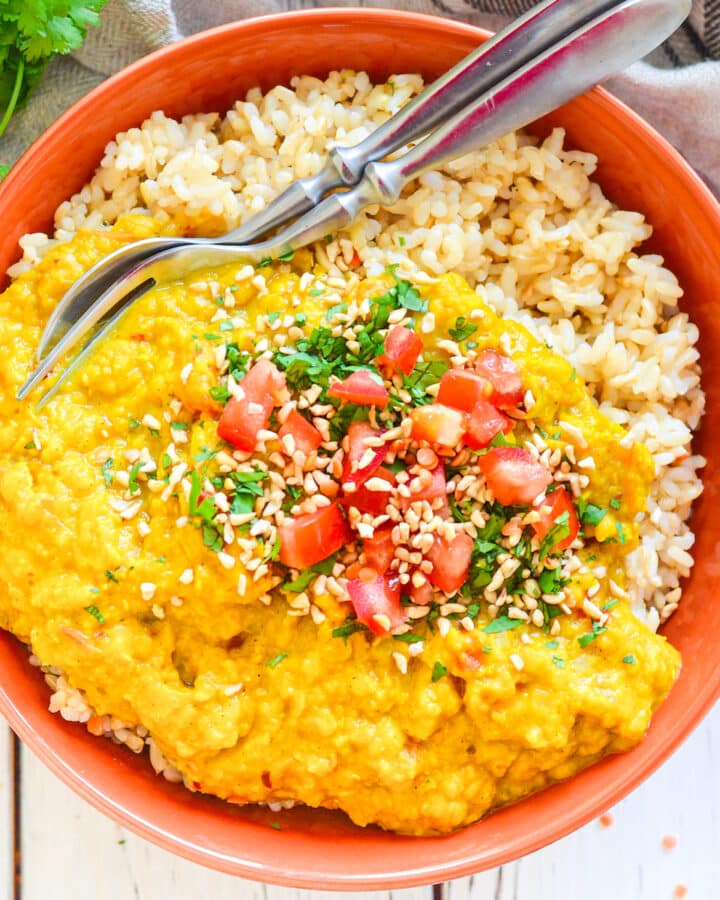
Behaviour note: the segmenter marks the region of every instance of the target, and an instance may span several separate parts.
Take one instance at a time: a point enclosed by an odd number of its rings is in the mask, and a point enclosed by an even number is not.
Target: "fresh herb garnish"
[[[105,623],[105,619],[102,613],[97,606],[93,605],[88,606],[83,609],[92,616],[101,624]]]
[[[486,633],[498,633],[514,629],[522,625],[523,621],[520,619],[512,619],[505,615],[501,615],[488,623],[482,630]]]
[[[115,574],[113,570],[105,570],[104,574],[105,574],[106,579],[115,583],[119,583],[119,580]]]
[[[564,668],[565,664],[565,660],[557,656],[553,655],[552,661],[556,667],[560,668]]]
[[[282,662],[288,656],[287,652],[281,652],[266,663],[267,667],[274,668]]]
[[[425,639],[420,635],[408,632],[403,634],[393,635],[393,639],[406,643],[419,643]]]
[[[438,661],[437,660],[434,664],[431,677],[432,682],[436,682],[446,675],[448,671],[445,665]]]
[[[348,620],[346,623],[334,629],[331,634],[335,638],[343,638],[346,643],[348,638],[352,634],[368,630],[366,626],[356,620]]]
[[[594,622],[592,626],[592,631],[584,634],[578,637],[578,643],[583,648],[587,647],[592,642],[601,634],[607,631],[607,627],[599,625],[599,623]]]
[[[427,388],[438,383],[449,368],[449,364],[442,360],[431,360],[417,364],[409,376],[403,376],[403,387],[410,394],[412,403],[416,406],[426,405],[435,401],[427,392]]]
[[[106,486],[110,486],[113,480],[113,475],[111,471],[114,465],[114,461],[113,458],[109,458],[101,465],[101,472]]]
[[[636,665],[636,659],[633,654],[629,654],[624,657],[623,656],[622,662],[626,664],[632,665]]]
[[[4,132],[14,112],[24,106],[30,93],[40,81],[47,64],[58,55],[64,55],[78,49],[86,37],[88,27],[99,24],[99,12],[108,0],[24,0],[9,3],[2,2],[0,20],[0,98],[5,111],[0,122],[0,135]]]
[[[455,327],[449,329],[449,333],[452,339],[458,343],[473,335],[478,329],[478,325],[471,323],[465,317],[461,316],[456,319]]]
[[[128,488],[130,494],[138,493],[140,490],[140,486],[138,483],[137,478],[141,468],[142,463],[139,461],[132,465],[129,475]]]
[[[621,507],[621,500],[617,498],[612,498],[609,502],[610,507],[618,511]]]
[[[580,521],[593,526],[597,526],[607,514],[608,510],[591,503],[580,497],[577,501],[577,508]]]

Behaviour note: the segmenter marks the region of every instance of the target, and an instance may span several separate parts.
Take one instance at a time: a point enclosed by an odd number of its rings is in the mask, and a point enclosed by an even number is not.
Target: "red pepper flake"
[[[265,787],[269,789],[272,789],[271,773],[267,770],[266,770],[261,773],[261,779]]]
[[[685,884],[679,883],[674,887],[673,894],[673,900],[683,900],[687,897],[688,893],[688,889]]]
[[[611,827],[614,823],[614,819],[613,815],[609,813],[605,813],[599,817],[598,821],[602,828],[607,828]]]
[[[670,851],[674,849],[677,845],[678,841],[676,836],[671,834],[666,834],[662,839],[662,846],[664,850]]]
[[[354,249],[353,255],[350,264],[350,268],[356,268],[361,265],[362,261],[356,249]]]
[[[147,338],[145,334],[141,333],[135,333],[130,336],[131,340],[138,342],[147,342]]]

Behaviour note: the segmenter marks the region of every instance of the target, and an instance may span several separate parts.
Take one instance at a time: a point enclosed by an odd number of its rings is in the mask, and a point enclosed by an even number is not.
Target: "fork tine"
[[[108,335],[111,330],[115,327],[122,316],[128,311],[130,303],[126,303],[109,318],[104,323],[63,371],[49,389],[40,398],[36,404],[36,409],[40,410],[56,393],[72,372],[84,363],[99,342]]]
[[[129,290],[120,292],[112,288],[99,298],[97,302],[89,307],[84,313],[53,347],[20,388],[17,395],[19,400],[23,400],[42,379],[46,377],[58,361],[95,325],[120,303],[124,302],[123,307],[149,290],[156,282],[151,278],[146,278]]]
[[[178,243],[169,238],[149,238],[122,247],[102,259],[81,276],[65,293],[53,311],[44,328],[36,352],[36,360],[41,363],[45,354],[93,303],[95,299],[105,293],[123,273],[158,251]]]

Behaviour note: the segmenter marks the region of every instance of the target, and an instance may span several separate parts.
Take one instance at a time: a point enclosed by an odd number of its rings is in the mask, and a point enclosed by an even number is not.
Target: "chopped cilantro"
[[[281,652],[266,663],[267,667],[274,668],[282,662],[289,655],[285,652]]]
[[[440,661],[436,661],[433,666],[431,678],[432,682],[436,682],[446,675],[448,671],[446,667]]]
[[[164,469],[169,470],[172,466],[172,459],[168,453],[164,453],[161,458],[161,463]]]
[[[555,594],[560,592],[564,586],[568,583],[568,579],[561,576],[560,566],[556,569],[546,569],[541,572],[537,579],[540,589],[543,594]]]
[[[616,510],[619,510],[621,507],[621,503],[620,499],[616,498],[614,498],[609,501],[610,508],[611,507]]]
[[[311,569],[307,569],[299,575],[296,579],[282,584],[283,589],[295,593],[300,593],[304,591],[315,578],[316,574]]]
[[[295,254],[295,249],[289,249],[278,255],[277,259],[284,262],[288,262],[292,260]]]
[[[558,647],[559,643],[558,639],[554,639],[547,642],[546,642],[544,646],[549,649],[555,649]]]
[[[282,828],[280,824],[281,823],[276,822],[270,822],[270,827],[281,832]]]
[[[398,238],[398,243],[400,247],[405,247],[406,243],[406,240],[404,236],[400,235]]]
[[[592,631],[582,635],[577,639],[579,644],[582,648],[585,648],[601,634],[607,631],[607,627],[599,625],[597,622],[593,622]]]
[[[570,379],[571,381],[575,381],[577,376],[576,370],[573,368],[570,375]]]
[[[636,665],[636,659],[633,654],[629,654],[624,657],[623,656],[622,662],[626,664],[632,665]]]
[[[425,639],[420,635],[408,632],[403,634],[393,635],[393,639],[406,643],[419,643]]]
[[[221,321],[219,325],[219,329],[221,332],[225,332],[233,330],[234,326],[231,319],[227,319],[222,321]]]
[[[227,402],[232,395],[229,389],[223,385],[215,385],[209,389],[209,394],[212,399],[218,402],[223,403]]]
[[[539,558],[542,560],[550,553],[555,545],[568,537],[570,533],[569,522],[569,512],[566,510],[555,518],[553,525],[542,540],[539,551]]]
[[[222,534],[220,534],[214,526],[206,523],[202,527],[203,544],[215,553],[219,552],[222,548],[224,543]]]
[[[265,257],[261,259],[261,260],[258,264],[258,268],[262,268],[270,266],[272,262],[272,258],[270,257]]]
[[[511,630],[518,627],[523,624],[523,621],[519,619],[512,619],[505,615],[501,615],[487,624],[482,630],[486,633],[497,633]]]
[[[212,450],[206,447],[202,447],[201,452],[194,456],[193,455],[193,460],[197,462],[209,461],[215,457],[219,451],[218,449]]]
[[[280,318],[281,313],[278,311],[271,311],[266,314],[266,317],[269,323],[272,324]]]
[[[331,322],[333,318],[337,315],[346,311],[348,306],[347,303],[342,302],[329,307],[326,313],[325,318],[326,322]]]
[[[119,579],[118,579],[113,570],[105,570],[105,576],[107,580],[117,583],[119,583]]]
[[[552,661],[556,667],[560,668],[564,668],[565,664],[565,660],[557,656],[553,655]]]
[[[36,449],[37,449],[36,445],[34,440],[25,444],[23,448],[27,450]]]
[[[220,339],[220,335],[208,332],[205,332],[204,335],[205,339],[212,341],[215,341]]]
[[[173,421],[170,425],[171,430],[175,430],[186,431],[189,427],[187,423],[178,421]]]
[[[307,318],[304,313],[297,313],[295,316],[295,321],[296,325],[301,326],[306,324]],[[309,294],[315,296],[312,289]],[[322,293],[322,291],[319,292]]]
[[[101,624],[105,623],[105,618],[96,605],[91,605],[84,608],[84,612],[85,611],[92,616]]]
[[[591,503],[580,497],[577,501],[577,506],[579,517],[582,522],[593,526],[597,526],[607,514],[608,510]]]
[[[607,611],[611,609],[618,604],[619,600],[617,598],[613,598],[601,607],[602,611]]]
[[[141,422],[137,419],[131,415],[130,417],[129,415],[129,425],[130,429],[134,429],[138,428],[141,424]]]
[[[416,407],[434,402],[434,398],[427,393],[427,388],[438,383],[449,368],[448,364],[442,360],[431,360],[417,364],[408,377],[403,375],[403,387],[410,394],[412,402]]]
[[[342,637],[346,643],[348,637],[352,634],[367,630],[366,626],[356,620],[349,620],[342,625],[336,628],[332,632],[332,637],[337,638]]]
[[[623,545],[626,543],[627,538],[622,525],[620,522],[616,522],[615,525],[616,530],[620,544]]]
[[[129,475],[128,489],[131,495],[140,491],[140,486],[138,483],[137,479],[142,463],[139,461],[132,466]]]
[[[478,325],[469,322],[465,317],[461,316],[456,319],[455,327],[449,329],[449,333],[452,339],[458,343],[473,335],[478,329]]]
[[[101,469],[102,475],[106,486],[110,486],[112,482],[113,478],[111,470],[114,466],[114,462],[113,458],[109,458],[102,464]]]
[[[282,505],[282,510],[287,513],[290,512],[291,508],[299,501],[303,494],[303,490],[299,486],[293,485],[286,485],[285,492],[287,496]]]

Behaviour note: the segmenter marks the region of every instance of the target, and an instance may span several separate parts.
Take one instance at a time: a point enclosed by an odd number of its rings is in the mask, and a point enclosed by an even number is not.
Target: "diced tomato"
[[[384,354],[376,359],[381,366],[386,364],[406,375],[411,373],[423,348],[422,339],[412,330],[400,325],[396,325],[389,330],[384,343]]]
[[[540,463],[524,448],[509,446],[492,448],[486,454],[478,457],[478,464],[485,475],[488,485],[499,502],[505,505],[526,505],[532,503],[535,499],[552,481],[552,477],[548,469]]]
[[[418,587],[411,584],[409,592],[411,598],[414,604],[421,606],[429,605],[432,600],[433,593],[431,584],[427,581],[422,585]]]
[[[392,536],[393,525],[387,525],[375,530],[373,538],[367,538],[363,539],[363,548],[366,560],[368,566],[376,571],[385,572],[389,567],[393,557],[395,546],[392,540]]]
[[[287,435],[293,436],[295,448],[308,455],[319,447],[324,439],[316,427],[309,422],[297,410],[292,410],[278,432],[280,440]]]
[[[428,560],[433,563],[433,570],[428,576],[429,581],[447,594],[454,593],[460,589],[467,579],[470,565],[473,547],[473,540],[469,535],[460,531],[451,541],[438,537],[427,555]]]
[[[387,575],[377,575],[372,569],[366,568],[361,570],[358,577],[349,581],[347,587],[358,621],[366,625],[376,635],[386,634],[407,622],[407,616],[400,602],[400,585],[398,580]]]
[[[437,402],[456,409],[471,412],[478,401],[486,401],[492,392],[492,386],[488,380],[469,370],[456,368],[448,370],[441,378],[439,391],[437,397]]]
[[[465,444],[471,448],[480,449],[488,446],[495,436],[501,432],[509,432],[512,428],[511,420],[490,403],[483,400],[478,400],[469,415],[466,434],[463,439]]]
[[[345,453],[342,480],[343,484],[353,484],[357,489],[381,466],[388,449],[384,446],[377,448],[368,448],[364,441],[366,437],[378,437],[383,433],[364,422],[355,422],[350,425],[347,435],[347,449]],[[369,449],[367,462],[361,466],[359,465],[365,456]]]
[[[411,436],[416,440],[423,440],[446,447],[456,447],[461,441],[466,429],[466,415],[459,410],[437,403],[413,408],[410,413],[412,421],[412,429]]]
[[[279,559],[281,563],[296,569],[305,569],[325,559],[354,539],[354,533],[345,519],[338,503],[333,503],[328,506],[320,508],[316,512],[286,519],[278,528],[280,542]]]
[[[251,451],[256,447],[258,431],[267,427],[273,407],[284,402],[287,395],[285,377],[275,365],[266,359],[262,359],[255,363],[239,383],[244,393],[243,399],[231,398],[224,408],[218,423],[218,436],[242,451]]]
[[[387,482],[387,490],[379,491],[370,491],[364,483],[358,487],[356,491],[343,495],[339,501],[345,506],[354,506],[361,512],[376,516],[384,514],[395,485],[395,475],[388,469],[382,466],[374,472],[372,477],[382,479]]]
[[[432,480],[426,488],[408,498],[403,498],[402,503],[403,509],[407,509],[411,504],[417,501],[428,500],[431,504],[440,497],[443,501],[443,506],[436,510],[436,514],[443,518],[449,518],[449,508],[447,497],[446,477],[444,464],[441,460],[432,472]]]
[[[333,383],[327,391],[327,396],[336,397],[344,401],[360,405],[376,406],[383,409],[388,405],[390,397],[386,388],[375,380],[369,371],[365,369],[361,369],[352,373],[349,377],[342,381]]]
[[[519,369],[515,362],[507,356],[489,348],[480,352],[473,363],[473,368],[476,373],[489,381],[492,387],[492,393],[484,398],[501,409],[515,408],[525,395]]]
[[[543,540],[553,527],[557,524],[557,520],[567,512],[567,523],[568,533],[566,537],[560,540],[553,545],[550,552],[560,552],[568,548],[579,534],[579,522],[576,510],[570,494],[565,488],[561,487],[546,495],[542,505],[551,507],[550,513],[541,513],[541,519],[531,525],[539,539]]]

